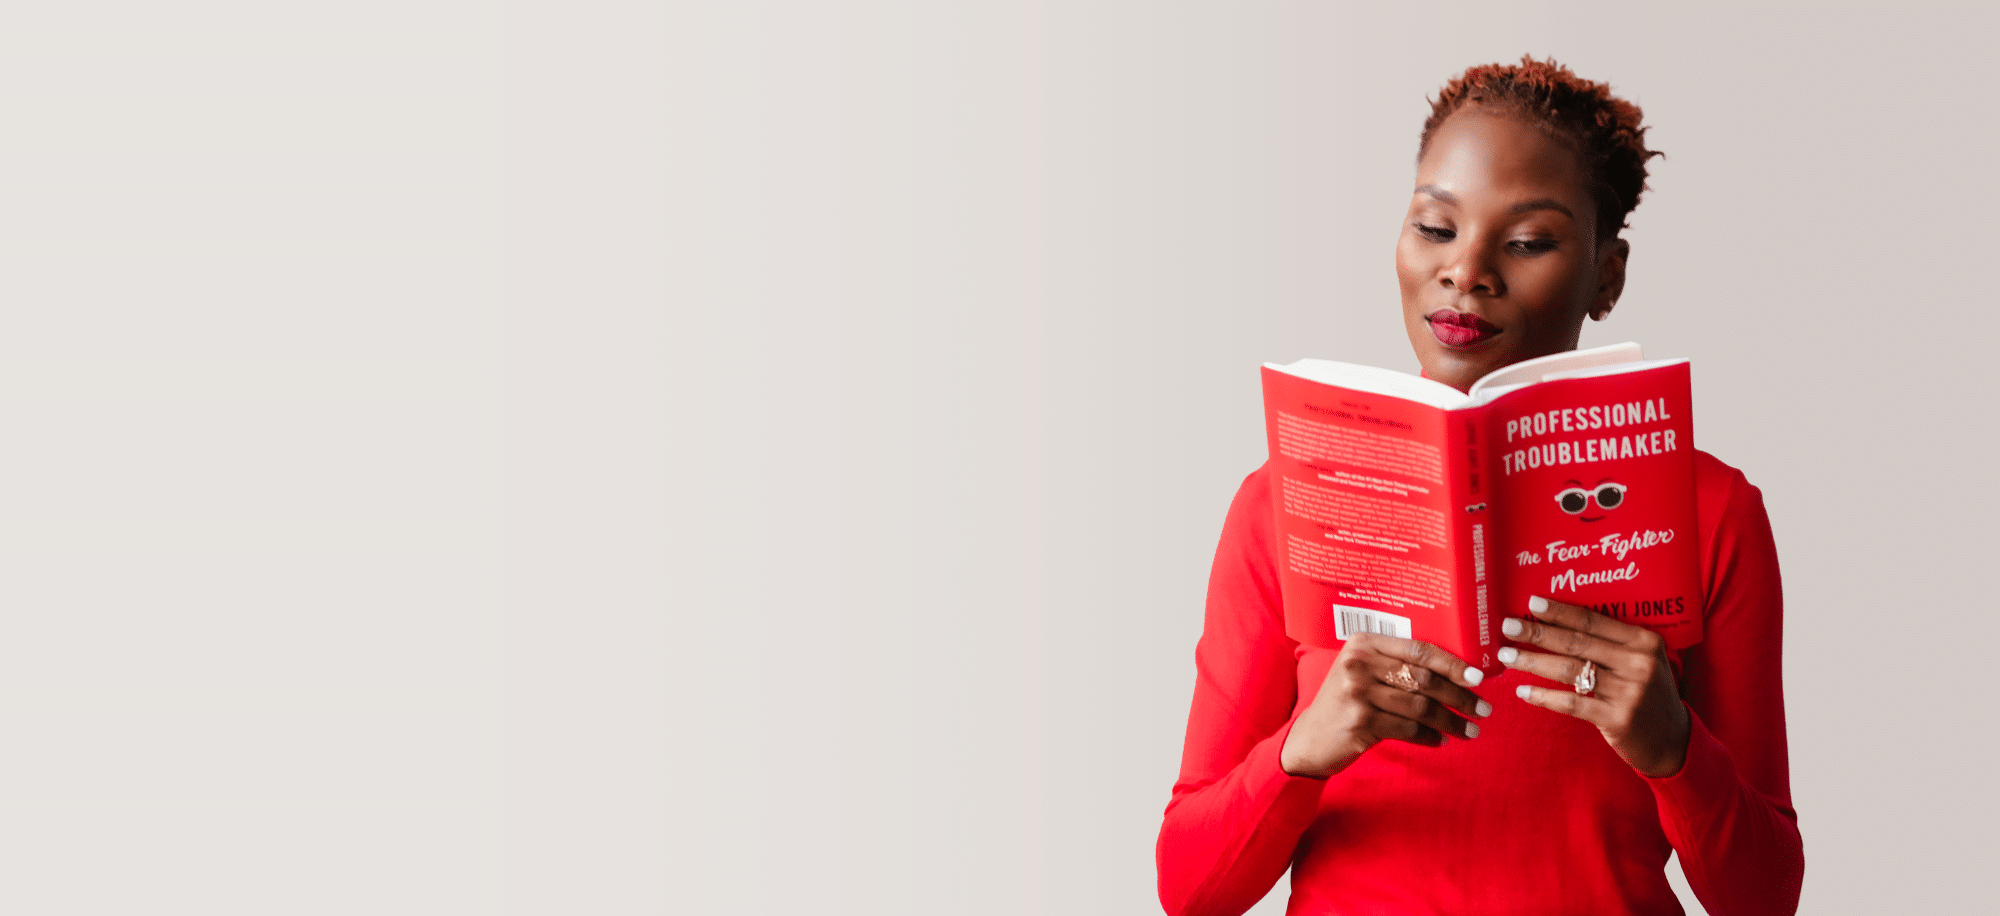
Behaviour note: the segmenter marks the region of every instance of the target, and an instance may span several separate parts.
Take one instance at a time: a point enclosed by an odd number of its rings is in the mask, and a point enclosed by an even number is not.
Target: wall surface
[[[1785,566],[1792,778],[1809,856],[1803,913],[1970,912],[1990,897],[1992,598],[1996,189],[1988,16],[1921,2],[1863,14],[1724,4],[1155,2],[196,3],[44,4],[0,17],[0,421],[6,431],[0,501],[0,911],[31,913],[1154,913],[1152,843],[1177,765],[1206,571],[1228,497],[1264,453],[1256,365],[1314,355],[1411,370],[1390,262],[1427,95],[1467,64],[1551,54],[1641,104],[1663,151],[1633,225],[1628,294],[1585,345],[1630,340],[1695,362],[1698,442],[1763,487]]]

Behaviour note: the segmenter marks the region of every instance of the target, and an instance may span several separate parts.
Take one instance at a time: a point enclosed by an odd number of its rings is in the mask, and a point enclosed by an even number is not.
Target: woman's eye
[[[1528,254],[1539,254],[1554,250],[1557,246],[1556,240],[1548,239],[1526,239],[1510,242],[1510,247],[1519,253]]]
[[[1447,242],[1454,239],[1456,234],[1453,230],[1446,228],[1419,223],[1415,226],[1419,234],[1428,240],[1440,242]]]

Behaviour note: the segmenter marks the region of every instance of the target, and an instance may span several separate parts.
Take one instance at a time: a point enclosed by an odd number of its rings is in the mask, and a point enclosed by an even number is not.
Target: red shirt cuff
[[[1684,824],[1692,816],[1716,804],[1726,804],[1733,796],[1738,779],[1735,763],[1727,747],[1707,729],[1698,716],[1690,708],[1690,730],[1686,754],[1682,767],[1674,774],[1663,777],[1643,777],[1653,790],[1663,817],[1671,817]]]
[[[1246,759],[1246,787],[1251,798],[1260,801],[1267,801],[1269,811],[1290,807],[1294,816],[1302,816],[1307,823],[1316,817],[1320,795],[1327,783],[1327,778],[1295,775],[1286,772],[1281,765],[1282,749],[1296,720],[1295,716],[1283,729],[1255,745]]]

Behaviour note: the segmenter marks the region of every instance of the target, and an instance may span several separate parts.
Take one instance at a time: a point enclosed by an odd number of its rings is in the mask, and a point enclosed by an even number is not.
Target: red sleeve
[[[1268,474],[1262,468],[1245,479],[1230,508],[1210,576],[1203,632],[1196,650],[1197,681],[1188,722],[1181,772],[1167,807],[1156,850],[1160,898],[1168,915],[1240,914],[1262,899],[1289,865],[1300,837],[1316,816],[1323,780],[1288,775],[1278,763],[1297,697],[1295,643],[1286,636],[1272,551]]]
[[[1703,513],[1716,521],[1705,564],[1708,577],[1703,642],[1689,650],[1683,662],[1684,692],[1693,723],[1683,769],[1670,777],[1650,780],[1664,833],[1678,853],[1691,887],[1711,916],[1795,913],[1804,868],[1802,844],[1790,798],[1781,670],[1782,597],[1775,545],[1759,491],[1731,468],[1726,487],[1717,486]]]

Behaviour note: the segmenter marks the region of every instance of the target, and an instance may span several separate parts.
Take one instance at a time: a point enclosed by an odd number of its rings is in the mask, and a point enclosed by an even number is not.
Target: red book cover
[[[1677,649],[1700,641],[1700,612],[1689,366],[1685,360],[1641,361],[1636,344],[1548,356],[1499,370],[1462,395],[1448,386],[1389,370],[1316,360],[1263,368],[1275,528],[1287,632],[1300,642],[1337,648],[1353,632],[1385,633],[1431,642],[1493,674],[1502,617],[1524,615],[1531,595],[1562,599],[1659,632]]]

